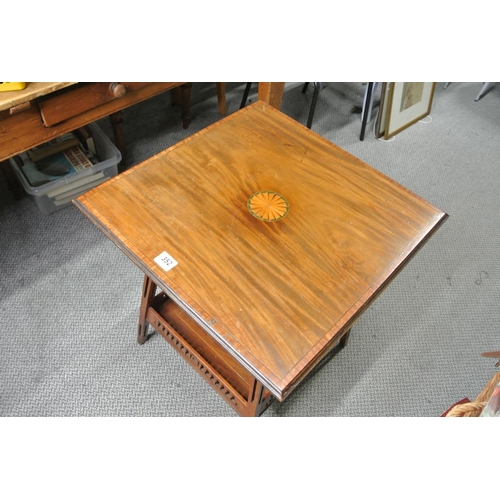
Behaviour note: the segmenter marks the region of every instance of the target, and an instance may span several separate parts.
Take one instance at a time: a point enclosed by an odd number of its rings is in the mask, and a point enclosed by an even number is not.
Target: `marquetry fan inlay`
[[[288,202],[286,200],[282,195],[272,191],[263,191],[253,194],[248,201],[248,208],[251,214],[257,218],[269,222],[276,221],[281,219],[287,215],[289,208]]]

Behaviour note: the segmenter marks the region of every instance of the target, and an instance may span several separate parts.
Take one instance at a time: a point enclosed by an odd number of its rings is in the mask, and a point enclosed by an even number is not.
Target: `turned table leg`
[[[149,325],[146,320],[146,316],[148,308],[152,300],[155,296],[157,286],[146,274],[144,278],[143,288],[143,292],[141,301],[140,310],[138,330],[138,343],[142,345],[149,339],[148,330]]]
[[[191,121],[190,104],[190,95],[191,91],[192,83],[185,83],[180,86],[174,88],[170,90],[170,98],[172,106],[179,105],[181,106],[181,112],[182,126],[184,129],[188,128]]]

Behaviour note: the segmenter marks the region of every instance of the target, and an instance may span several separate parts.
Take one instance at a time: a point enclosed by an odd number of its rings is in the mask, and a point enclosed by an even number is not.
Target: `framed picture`
[[[375,124],[375,137],[380,138],[384,136],[385,131],[385,127],[387,112],[387,107],[389,93],[391,85],[390,83],[382,82],[381,93],[379,108]]]
[[[435,82],[395,82],[388,84],[390,87],[388,97],[384,135],[385,140],[390,138],[429,114],[431,109],[435,86]]]

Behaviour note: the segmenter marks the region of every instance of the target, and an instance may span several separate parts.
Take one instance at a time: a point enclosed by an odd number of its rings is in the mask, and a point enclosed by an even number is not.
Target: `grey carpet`
[[[330,359],[283,403],[273,403],[264,417],[345,416],[437,416],[462,397],[474,398],[494,373],[494,361],[479,356],[482,352],[500,349],[500,311],[498,305],[500,274],[499,188],[500,184],[500,84],[492,84],[480,102],[474,101],[482,83],[437,84],[430,123],[417,123],[386,143],[375,139],[370,122],[364,142],[359,141],[360,118],[351,108],[362,103],[364,87],[361,83],[330,83],[320,92],[312,129],[449,213],[449,219],[354,326],[348,347]],[[136,343],[136,332],[142,273],[96,228],[73,205],[49,216],[43,215],[30,195],[14,200],[1,177],[0,182],[0,416],[208,416],[235,417],[234,413],[158,334],[141,347]],[[194,83],[192,94],[193,122],[187,130],[180,128],[179,109],[171,106],[167,93],[123,111],[128,157],[123,167],[127,169],[219,119],[214,83]],[[287,83],[281,110],[305,125],[313,90],[301,94],[302,83]],[[243,83],[227,83],[228,113],[237,111],[244,89]],[[107,119],[98,124],[112,138]],[[256,83],[249,98],[256,100]]]

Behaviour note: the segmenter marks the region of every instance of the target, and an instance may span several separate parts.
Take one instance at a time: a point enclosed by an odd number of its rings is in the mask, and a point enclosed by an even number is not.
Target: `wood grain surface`
[[[259,101],[231,115],[80,197],[74,203],[95,223],[148,275],[279,399],[283,400],[350,327],[368,305],[446,218],[446,214],[407,189],[267,104]],[[288,215],[277,222],[264,222],[251,215],[247,207],[249,196],[264,189],[284,195],[289,205]],[[164,271],[152,260],[165,250],[179,263],[169,271]]]

